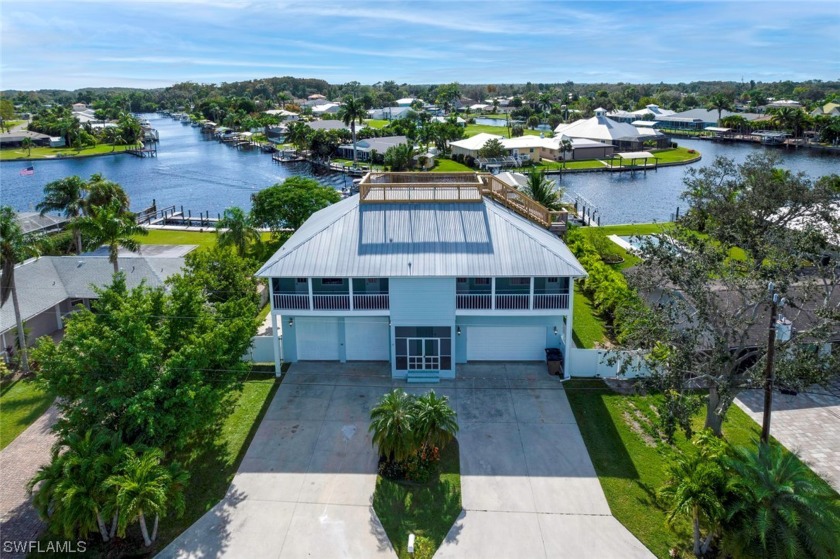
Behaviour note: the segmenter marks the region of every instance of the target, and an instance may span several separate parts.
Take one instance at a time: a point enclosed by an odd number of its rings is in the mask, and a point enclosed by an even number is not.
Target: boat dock
[[[129,149],[126,149],[124,152],[141,158],[148,157],[157,157],[157,149],[156,144],[153,143],[150,147],[146,147],[139,145]]]

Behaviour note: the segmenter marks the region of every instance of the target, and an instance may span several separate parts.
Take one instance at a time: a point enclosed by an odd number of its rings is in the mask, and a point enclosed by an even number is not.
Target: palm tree
[[[560,142],[560,150],[562,155],[563,161],[563,167],[566,168],[566,154],[573,151],[573,145],[571,141],[567,136],[561,135]]]
[[[29,137],[24,137],[21,142],[21,146],[22,148],[27,150],[27,156],[30,156],[33,143],[32,139]]]
[[[795,107],[782,107],[774,110],[774,114],[771,118],[771,122],[783,129],[791,130],[794,138],[798,138],[802,133],[811,118],[802,109]]]
[[[720,460],[724,449],[722,442],[713,435],[710,430],[697,435],[693,441],[699,450],[685,453],[674,453],[666,466],[668,478],[665,484],[658,492],[658,497],[668,505],[667,523],[672,527],[679,518],[687,517],[691,519],[693,531],[693,553],[698,557],[705,555],[711,546],[725,512],[721,500],[725,492],[726,476]],[[701,530],[705,524],[707,535],[703,539]]]
[[[28,375],[29,369],[26,336],[21,315],[18,295],[15,283],[15,264],[37,254],[37,245],[33,238],[24,234],[11,207],[3,205],[0,209],[0,262],[2,273],[0,280],[0,307],[5,304],[11,295],[15,316],[18,340],[20,348],[20,366],[23,373]]]
[[[749,448],[741,448],[725,461],[732,473],[732,502],[728,510],[722,543],[723,549],[736,557],[813,558],[835,556],[840,546],[840,505],[828,489],[817,483],[813,474],[794,454],[786,452],[780,445],[761,443],[756,451]]]
[[[369,428],[372,435],[372,443],[378,447],[380,456],[384,457],[391,462],[401,462],[413,456],[417,450],[412,429],[412,424],[414,420],[411,397],[402,390],[396,389],[384,395],[370,413],[371,422]]]
[[[119,200],[114,198],[108,205],[98,208],[89,215],[83,217],[78,220],[78,228],[96,245],[107,245],[109,249],[109,260],[113,265],[115,274],[119,272],[118,254],[121,246],[132,251],[139,251],[141,245],[134,237],[138,235],[145,235],[149,233],[137,224],[134,214],[125,212]]]
[[[148,547],[156,540],[158,520],[166,515],[168,509],[172,508],[180,515],[184,510],[183,485],[186,480],[186,475],[177,465],[169,468],[162,465],[163,453],[160,449],[146,450],[139,457],[134,449],[129,448],[125,452],[125,458],[121,473],[108,479],[105,485],[116,489],[116,502],[120,512],[118,527],[118,534],[123,538],[127,526],[135,521],[139,522],[145,546]],[[153,514],[155,518],[154,530],[150,536],[146,520],[148,514]]]
[[[545,171],[534,168],[529,173],[527,179],[527,183],[523,188],[524,193],[538,203],[551,210],[558,210],[561,206],[561,201],[564,193],[563,189],[558,188],[555,182],[545,177]]]
[[[450,407],[447,396],[437,396],[433,390],[415,399],[413,403],[413,411],[415,431],[415,440],[427,448],[437,447],[442,448],[452,440],[459,429],[456,419],[458,414]]]
[[[217,240],[218,245],[224,247],[232,246],[235,247],[240,257],[245,257],[249,243],[260,241],[260,234],[254,226],[250,216],[239,207],[233,207],[225,210],[223,216],[216,224]]]
[[[284,91],[277,94],[278,101],[280,102],[282,110],[283,109],[285,109],[286,103],[292,100],[292,96],[287,92]]]
[[[82,254],[82,240],[80,231],[76,226],[76,221],[84,212],[86,202],[87,184],[79,177],[74,175],[48,183],[44,188],[44,200],[35,206],[42,216],[47,212],[54,211],[60,212],[70,219],[70,227],[73,229],[76,247],[76,254]]]
[[[308,136],[312,129],[305,123],[300,121],[299,121],[291,122],[287,127],[286,141],[293,144],[297,150],[302,150],[306,148]]]
[[[340,116],[345,125],[350,126],[351,130],[353,145],[353,165],[357,165],[356,136],[356,123],[361,124],[367,116],[367,112],[362,102],[354,97],[349,96],[345,98],[344,104],[340,112]]]
[[[107,542],[110,538],[105,522],[105,517],[113,507],[113,491],[108,488],[105,482],[112,474],[119,461],[120,441],[117,436],[101,431],[88,430],[83,434],[68,434],[53,447],[51,464],[42,467],[27,487],[32,494],[36,485],[40,484],[33,501],[41,517],[50,520],[54,529],[58,529],[65,537],[85,537],[98,530],[103,540]]]
[[[129,197],[118,183],[105,179],[103,175],[99,173],[94,173],[89,179],[87,185],[88,192],[84,209],[86,214],[90,215],[95,212],[97,208],[107,206],[113,201],[117,201],[122,211],[126,213],[129,209],[130,203]]]
[[[732,111],[732,102],[726,95],[719,93],[711,96],[708,101],[707,106],[708,110],[717,110],[718,114],[718,123],[720,123],[722,116],[722,110]]]

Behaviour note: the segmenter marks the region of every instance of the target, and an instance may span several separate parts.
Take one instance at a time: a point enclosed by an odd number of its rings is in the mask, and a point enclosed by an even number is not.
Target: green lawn
[[[572,379],[565,384],[566,393],[613,515],[658,557],[667,557],[670,547],[691,542],[688,522],[677,524],[675,534],[665,524],[666,513],[657,502],[655,492],[665,481],[664,461],[660,451],[663,443],[658,442],[660,436],[656,424],[656,413],[653,406],[658,396],[623,396],[612,391],[600,380]],[[725,439],[735,445],[753,445],[760,432],[760,427],[738,407],[732,405],[727,414],[723,429]],[[694,428],[702,428],[705,411],[704,407],[694,416]],[[675,443],[685,449],[690,443],[679,433]]]
[[[496,126],[472,124],[468,124],[465,129],[465,137],[471,137],[481,133],[486,133],[500,135],[504,137],[509,137],[507,127],[503,126]],[[540,132],[539,130],[524,129],[524,135],[532,135],[539,136]]]
[[[573,323],[573,339],[577,347],[587,349],[594,348],[596,343],[601,343],[606,341],[606,325],[602,319],[598,317],[593,309],[593,305],[590,299],[581,291],[579,284],[575,283],[574,296]]]
[[[373,507],[400,559],[431,559],[462,510],[461,500],[459,451],[457,441],[453,441],[442,451],[439,465],[440,475],[425,485],[412,485],[402,484],[378,477],[376,488],[373,498]],[[409,533],[414,533],[417,538],[414,555],[410,555],[406,548]]]
[[[217,237],[215,231],[190,231],[147,229],[148,235],[135,237],[142,244],[169,245],[198,245],[198,250],[206,250],[215,247]],[[262,233],[262,237],[264,241],[268,241],[271,237],[270,233]]]
[[[658,158],[658,163],[667,163],[687,161],[699,157],[700,153],[695,150],[683,147],[678,147],[673,149],[657,150],[653,150],[650,152]]]
[[[475,170],[465,165],[449,159],[441,158],[436,160],[437,162],[436,166],[431,170],[434,172],[475,172]]]
[[[379,129],[383,128],[389,124],[389,120],[373,119],[367,119],[363,121],[366,125],[372,128]]]
[[[47,410],[56,397],[42,389],[33,379],[22,379],[3,385],[0,389],[0,413],[2,417],[0,421],[0,449],[4,448]]]
[[[259,312],[256,319],[258,324],[262,324],[265,320],[271,310],[271,306],[270,303],[266,303],[263,307]]]
[[[101,144],[96,146],[79,150],[72,148],[33,147],[30,154],[27,149],[8,149],[0,150],[0,160],[7,160],[48,159],[55,158],[60,155],[67,158],[71,157],[95,155],[108,154],[113,152],[113,146],[104,144]],[[126,146],[117,146],[116,153],[135,146],[124,145]]]

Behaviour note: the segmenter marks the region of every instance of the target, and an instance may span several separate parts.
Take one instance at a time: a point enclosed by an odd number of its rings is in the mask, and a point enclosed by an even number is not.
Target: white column
[[[529,309],[534,309],[534,284],[535,282],[533,277],[532,276],[529,280]]]
[[[570,378],[570,373],[569,368],[570,358],[569,353],[574,346],[573,337],[573,306],[574,284],[574,279],[570,277],[569,284],[569,299],[568,310],[566,316],[566,323],[564,345],[565,345],[564,356],[564,374],[565,378]]]
[[[495,286],[496,278],[494,277],[492,278],[491,279],[491,309],[495,310],[496,306],[495,292],[496,284]]]
[[[354,303],[353,282],[353,278],[348,278],[349,286],[349,308],[351,311],[354,310]]]
[[[312,283],[313,278],[309,277],[311,278],[307,278],[308,293],[309,299],[309,310],[314,310],[313,288]]]
[[[63,323],[61,313],[61,303],[59,303],[55,305],[55,311],[57,330],[59,330],[63,329]]]
[[[281,375],[281,365],[282,357],[280,341],[278,330],[278,325],[277,314],[273,311],[271,312],[272,324],[272,331],[274,351],[275,371],[275,376],[278,377]]]

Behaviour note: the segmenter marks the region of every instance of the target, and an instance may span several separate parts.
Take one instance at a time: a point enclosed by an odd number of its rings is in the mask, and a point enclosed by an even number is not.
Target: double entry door
[[[408,370],[440,370],[440,338],[425,338],[417,337],[407,339],[407,348]]]

